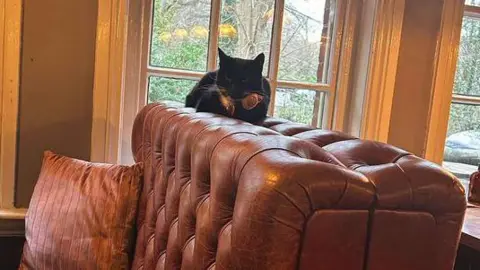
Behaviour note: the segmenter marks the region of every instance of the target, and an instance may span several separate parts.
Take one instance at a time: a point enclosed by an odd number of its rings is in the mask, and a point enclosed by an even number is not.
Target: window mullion
[[[210,22],[209,41],[208,53],[207,66],[207,70],[210,71],[216,70],[217,66],[217,54],[218,42],[219,30],[221,7],[221,0],[211,0]]]
[[[147,103],[148,97],[148,88],[149,80],[147,70],[150,65],[150,46],[152,38],[153,32],[153,16],[154,18],[153,10],[154,0],[146,0],[142,2],[143,16],[141,17],[143,26],[139,28],[144,31],[141,36],[142,37],[141,46],[141,51],[140,55],[141,59],[140,84],[139,99],[140,103],[136,109],[137,112],[142,105]]]
[[[478,18],[480,18],[480,7],[477,6],[465,5],[464,10],[464,16]]]
[[[478,96],[471,96],[463,95],[453,94],[452,101],[454,103],[466,104],[475,105],[480,105],[480,97]]]
[[[320,116],[322,114],[320,110],[320,106],[323,104],[321,100],[323,100],[322,96],[323,96],[322,92],[316,92],[315,95],[313,112],[313,116],[311,125],[315,127],[318,127],[319,119],[321,119]],[[324,111],[323,109],[322,111]],[[323,126],[323,123],[322,124]]]
[[[165,68],[161,68],[151,67],[147,69],[147,79],[149,78],[148,77],[153,75],[154,76],[170,78],[177,79],[200,80],[203,77],[204,73],[202,72],[184,70]]]
[[[319,54],[319,58],[317,70],[317,81],[324,82],[329,74],[329,62],[330,58],[325,58],[326,54],[330,51],[330,42],[327,42],[330,36],[331,32],[330,21],[330,17],[331,1],[327,0],[325,3],[325,7],[323,19],[323,27],[321,37],[321,41]],[[323,117],[325,109],[324,97],[319,91],[315,95],[313,116],[312,121],[312,126],[318,127],[319,119],[321,119],[322,129],[324,125]],[[320,111],[320,105],[324,105],[321,112]],[[332,93],[328,93],[329,97],[333,97]],[[319,118],[321,113],[323,118]],[[327,25],[326,22],[330,22]],[[320,101],[323,100],[323,103]],[[322,60],[325,59],[325,61]]]
[[[325,112],[322,121],[323,128],[331,129],[333,126],[333,116],[335,107],[335,103],[337,83],[337,77],[341,51],[343,34],[344,25],[346,16],[346,8],[347,0],[339,0],[334,2],[336,3],[331,8],[335,9],[335,17],[333,22],[333,29],[334,33],[332,37],[333,38],[328,49],[330,52],[330,59],[328,59],[328,72],[324,75],[329,76],[329,83],[332,89],[327,98],[328,102],[324,108]]]
[[[276,85],[281,88],[300,89],[305,89],[323,92],[328,92],[331,90],[331,86],[327,84],[313,83],[302,82],[290,81],[276,80]]]
[[[280,57],[281,42],[282,34],[282,25],[284,12],[285,0],[275,0],[275,10],[273,22],[273,27],[271,47],[270,54],[270,59],[268,71],[268,76],[270,80],[271,88],[272,88],[270,105],[269,112],[270,116],[274,114],[276,92],[278,84],[278,73]]]

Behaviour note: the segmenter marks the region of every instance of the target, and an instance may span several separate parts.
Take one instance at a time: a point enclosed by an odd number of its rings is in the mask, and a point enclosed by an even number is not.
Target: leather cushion
[[[129,269],[134,245],[134,228],[138,202],[142,184],[142,164],[136,164],[132,166],[126,166],[92,163],[58,155],[48,151],[44,155],[41,172],[32,197],[26,219],[26,237],[20,269]]]

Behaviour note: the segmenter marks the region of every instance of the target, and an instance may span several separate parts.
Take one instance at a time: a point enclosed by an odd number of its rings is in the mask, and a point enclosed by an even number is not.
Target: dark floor
[[[479,270],[480,268],[480,252],[472,249],[466,246],[460,245],[457,255],[456,262],[454,270]]]
[[[24,237],[12,236],[0,236],[0,270],[14,270],[18,269],[19,263],[20,262],[23,245],[25,240]]]

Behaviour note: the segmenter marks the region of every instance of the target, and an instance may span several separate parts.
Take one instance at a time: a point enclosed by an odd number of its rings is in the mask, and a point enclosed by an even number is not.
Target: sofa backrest
[[[463,189],[456,178],[439,167],[400,149],[382,143],[360,140],[342,133],[317,129],[279,119],[268,118],[262,127],[208,113],[196,113],[190,108],[180,108],[167,104],[149,104],[137,115],[133,130],[132,148],[136,161],[145,163],[145,176],[137,223],[138,231],[133,269],[376,269],[452,269],[466,205]]]

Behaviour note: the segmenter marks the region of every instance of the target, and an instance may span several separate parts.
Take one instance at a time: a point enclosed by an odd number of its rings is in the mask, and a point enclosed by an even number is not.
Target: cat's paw
[[[222,105],[226,110],[229,115],[231,116],[234,114],[235,110],[235,108],[234,101],[230,98],[220,94],[219,99]]]
[[[251,110],[256,107],[259,103],[263,101],[264,97],[263,96],[256,93],[251,93],[253,94],[249,94],[249,95],[242,99],[242,107],[246,110]]]

